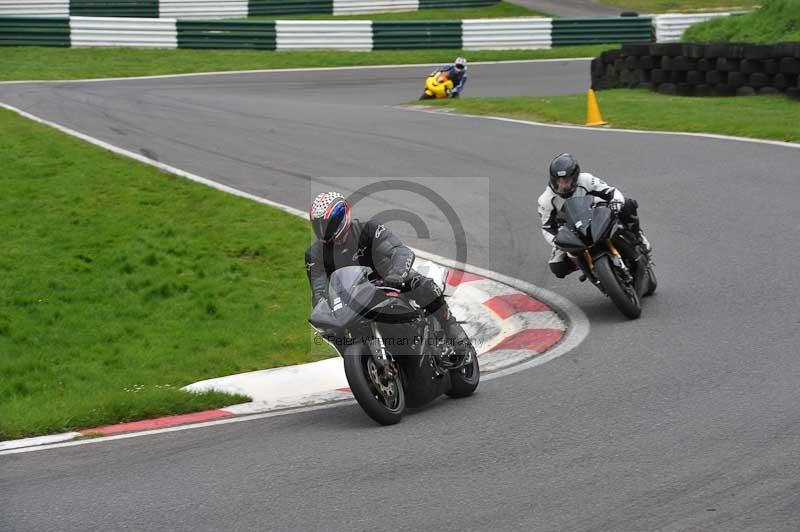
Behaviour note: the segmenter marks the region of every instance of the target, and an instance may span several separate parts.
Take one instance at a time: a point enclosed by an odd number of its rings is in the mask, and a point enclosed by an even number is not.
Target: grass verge
[[[666,96],[644,90],[619,89],[597,92],[604,119],[613,127],[627,129],[712,133],[784,141],[800,142],[800,122],[796,118],[800,109],[800,104],[781,96],[762,96],[727,98],[695,98]],[[502,116],[544,122],[578,124],[584,124],[586,120],[586,95],[580,94],[556,97],[524,97],[446,100],[436,101],[432,104],[450,108],[455,111],[468,114]]]
[[[284,68],[299,68],[427,63],[442,63],[452,61],[456,55],[463,54],[471,61],[488,61],[588,57],[594,57],[614,45],[588,45],[539,50],[517,50],[464,52],[460,50],[412,50],[357,52],[327,51],[306,51],[196,50],[187,49],[167,50],[116,48],[68,48],[14,47],[2,48],[0,54],[0,81],[29,80],[58,80],[176,74],[203,72],[248,70]]]
[[[178,388],[206,378],[324,358],[332,351],[313,345],[311,331],[306,321],[310,306],[302,255],[311,235],[303,219],[181,179],[115,155],[0,109],[0,185],[0,225],[5,228],[0,268],[0,440],[67,431],[111,423],[214,408],[244,401],[244,397],[215,393],[189,394]]]
[[[286,16],[257,16],[249,17],[248,20],[274,20],[279,19],[302,20],[454,20],[480,18],[525,17],[549,17],[549,15],[518,5],[507,2],[501,2],[495,5],[484,7],[437,9],[423,9],[415,11],[366,14],[354,15],[308,15]]]
[[[792,41],[800,41],[800,0],[767,0],[762,8],[747,14],[729,17],[724,17],[693,25],[684,34],[682,40],[686,42],[727,42],[774,43]]]
[[[761,5],[764,1],[746,0],[601,0],[602,3],[626,9],[637,11],[641,13],[687,12],[704,11],[732,11],[746,9],[750,9]]]

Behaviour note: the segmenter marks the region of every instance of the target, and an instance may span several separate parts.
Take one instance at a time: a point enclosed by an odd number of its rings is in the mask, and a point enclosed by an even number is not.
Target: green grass
[[[772,43],[792,41],[800,41],[800,0],[767,0],[763,7],[751,13],[737,16],[720,18],[691,26],[684,34],[683,40],[687,42],[729,42]]]
[[[617,128],[668,131],[701,132],[786,141],[800,142],[800,122],[796,119],[800,111],[800,104],[781,96],[763,96],[728,98],[695,98],[666,96],[644,90],[621,89],[598,92],[598,98],[604,119]],[[446,100],[433,102],[433,105],[445,106],[461,113],[510,117],[544,122],[582,124],[586,122],[586,94],[556,97],[526,97]]]
[[[745,0],[601,0],[602,3],[629,10],[637,11],[641,13],[685,12],[717,10],[733,10],[750,9],[763,3],[763,1]]]
[[[300,218],[178,178],[97,148],[0,109],[0,226],[4,227],[0,269],[0,429],[0,440],[50,433],[157,416],[214,408],[245,401],[244,397],[216,393],[188,394],[178,388],[202,379],[323,358],[332,354],[328,348],[314,346],[307,321],[310,297],[302,255],[312,236],[305,222]]]
[[[505,60],[592,57],[614,46],[604,45],[588,45],[539,50],[519,50],[466,52],[459,50],[408,50],[363,52],[309,51],[195,50],[186,49],[166,50],[116,48],[66,48],[18,47],[0,48],[0,81],[21,80],[55,80],[193,73],[198,72],[294,68],[379,65],[388,64],[441,63],[451,61],[456,55],[463,54],[471,61],[496,61]]]
[[[514,4],[506,2],[501,2],[492,6],[467,8],[433,9],[426,9],[414,11],[366,14],[356,15],[313,15],[279,16],[257,16],[249,17],[248,20],[276,20],[280,19],[303,20],[443,20],[454,20],[480,18],[525,17],[545,17],[549,15]]]

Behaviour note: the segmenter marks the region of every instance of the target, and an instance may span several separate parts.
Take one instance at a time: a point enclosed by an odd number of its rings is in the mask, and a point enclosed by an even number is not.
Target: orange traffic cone
[[[603,121],[603,119],[600,110],[595,93],[592,89],[589,89],[587,95],[587,126],[598,126],[607,125],[607,122]]]

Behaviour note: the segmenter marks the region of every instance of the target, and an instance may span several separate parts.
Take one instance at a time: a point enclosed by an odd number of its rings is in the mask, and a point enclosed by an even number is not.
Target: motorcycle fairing
[[[559,248],[572,253],[579,252],[585,249],[586,246],[579,236],[574,233],[572,229],[565,225],[560,227],[554,241],[555,245]]]

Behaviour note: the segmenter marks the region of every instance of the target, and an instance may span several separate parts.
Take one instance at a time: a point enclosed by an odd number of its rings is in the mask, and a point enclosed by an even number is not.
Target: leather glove
[[[611,210],[616,213],[619,214],[624,206],[624,202],[618,201],[610,201],[608,205]]]
[[[388,287],[398,289],[398,290],[402,289],[407,279],[406,276],[395,274],[390,274],[383,278],[383,284]]]

